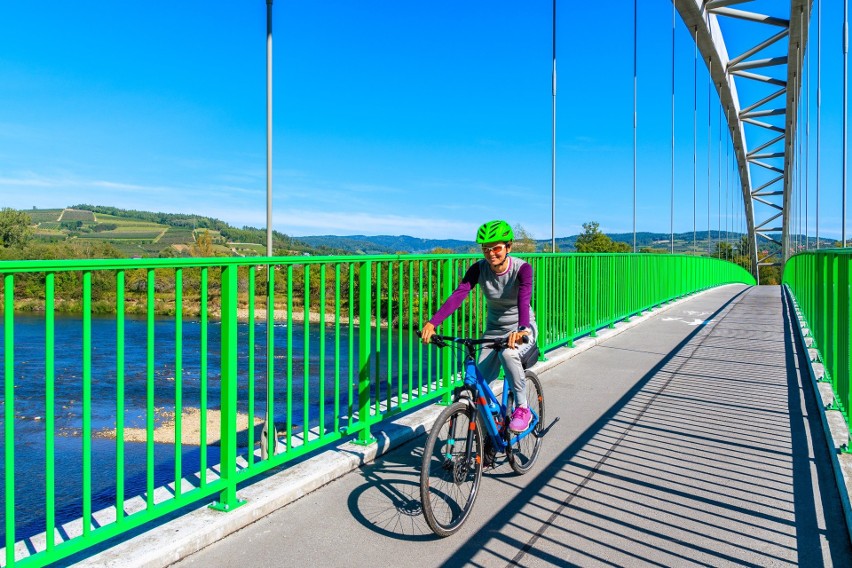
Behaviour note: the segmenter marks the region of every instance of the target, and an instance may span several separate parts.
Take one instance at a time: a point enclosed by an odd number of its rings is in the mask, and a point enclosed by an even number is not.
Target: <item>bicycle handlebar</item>
[[[438,347],[444,347],[451,343],[459,344],[466,347],[471,348],[478,345],[483,345],[491,347],[493,349],[504,349],[508,347],[508,337],[493,339],[495,338],[468,338],[435,334],[430,337],[430,343]],[[529,343],[531,338],[527,335],[523,335],[521,339],[521,343]],[[419,329],[416,333],[419,338],[420,336]]]

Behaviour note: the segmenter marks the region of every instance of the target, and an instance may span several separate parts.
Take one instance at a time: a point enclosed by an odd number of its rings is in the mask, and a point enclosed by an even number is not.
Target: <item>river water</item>
[[[43,316],[15,315],[14,337],[14,407],[16,540],[45,531],[45,415],[45,329]],[[83,448],[82,443],[82,321],[79,317],[57,317],[55,325],[55,419],[56,525],[81,517],[82,511]],[[355,350],[350,358],[348,325],[340,325],[340,361],[334,361],[334,329],[326,325],[325,393],[319,393],[320,344],[323,331],[318,324],[310,324],[307,343],[302,324],[292,324],[292,349],[288,349],[286,326],[277,323],[274,329],[275,413],[278,423],[285,419],[287,408],[282,378],[289,360],[293,368],[294,423],[302,423],[306,344],[308,349],[309,420],[313,423],[320,413],[320,400],[324,401],[327,416],[333,408],[333,374],[336,364],[341,370],[340,402],[342,415],[346,415],[350,359],[357,382],[357,328],[353,337]],[[94,437],[91,450],[93,511],[109,506],[116,500],[116,441],[103,433],[116,427],[116,321],[112,316],[92,319],[92,377],[91,418]],[[175,386],[180,382],[184,407],[199,407],[202,386],[201,367],[202,325],[197,321],[182,322],[182,373],[176,378],[175,335],[176,325],[173,318],[157,318],[154,324],[154,407],[174,410]],[[124,412],[125,428],[146,427],[148,375],[147,326],[145,319],[127,317],[125,324],[125,407]],[[124,496],[143,495],[146,485],[146,444],[141,442],[125,442]],[[207,385],[208,408],[218,408],[220,397],[220,327],[217,321],[207,324]],[[255,326],[255,412],[263,418],[266,406],[266,323]],[[249,326],[238,325],[238,409],[245,414],[248,404]],[[175,479],[173,444],[154,444],[155,487]],[[184,445],[182,459],[182,476],[190,476],[199,470],[200,451],[207,451],[208,464],[219,463],[218,447],[210,444],[205,448]],[[0,391],[0,429],[5,428],[5,393]],[[5,480],[5,435],[0,441],[0,467]],[[387,361],[379,357],[376,370],[384,377]],[[5,531],[5,507],[0,507],[0,531]],[[400,355],[407,358],[407,335]],[[0,352],[2,361],[7,347],[4,343]],[[382,385],[378,396],[385,397]],[[3,327],[0,320],[0,342]]]

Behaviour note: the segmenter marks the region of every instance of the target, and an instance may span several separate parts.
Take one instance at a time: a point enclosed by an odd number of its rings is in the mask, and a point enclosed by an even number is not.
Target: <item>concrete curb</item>
[[[366,447],[347,442],[298,464],[285,465],[283,470],[240,490],[237,495],[246,501],[245,505],[226,514],[202,506],[180,517],[164,523],[80,562],[78,566],[123,568],[128,567],[161,568],[174,563],[248,526],[257,520],[350,472],[418,436],[425,434],[443,407],[435,404],[383,425],[383,430],[374,433],[378,443]],[[577,340],[572,348],[562,347],[547,353],[547,360],[537,363],[532,370],[542,373],[619,334],[686,301],[717,288],[713,288],[671,302],[609,328],[598,330],[596,337],[584,337]]]
[[[807,343],[805,332],[807,325],[800,317],[798,305],[791,291],[784,284],[783,289],[792,303],[796,308],[795,312],[797,336],[801,346],[809,355],[808,372],[816,396],[821,420],[827,441],[830,445],[829,451],[848,532],[852,542],[852,503],[850,503],[850,492],[852,492],[852,454],[842,453],[842,447],[848,444],[850,437],[849,429],[841,412],[830,408],[834,400],[834,392],[829,384],[817,380],[824,375],[824,371],[819,373],[815,370],[814,360],[818,350],[811,348]]]

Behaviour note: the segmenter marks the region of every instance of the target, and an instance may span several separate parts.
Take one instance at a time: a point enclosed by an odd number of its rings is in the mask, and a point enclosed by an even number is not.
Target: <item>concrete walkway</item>
[[[432,535],[420,514],[418,481],[422,436],[175,564],[175,566],[417,566],[786,566],[852,566],[852,550],[821,421],[790,311],[778,287],[726,286],[689,299],[542,373],[549,428],[537,466],[527,476],[516,476],[506,464],[485,473],[474,513],[458,534],[443,540]]]

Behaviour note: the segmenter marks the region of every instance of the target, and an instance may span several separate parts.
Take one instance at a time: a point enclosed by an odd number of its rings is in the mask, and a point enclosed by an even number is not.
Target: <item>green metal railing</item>
[[[801,315],[805,321],[808,332],[814,341],[811,347],[817,349],[825,370],[823,380],[831,383],[835,395],[834,406],[843,413],[847,423],[852,426],[849,413],[852,406],[850,390],[850,359],[852,352],[850,330],[852,326],[850,271],[852,264],[852,249],[828,249],[797,254],[788,260],[784,268],[783,283],[792,293]]]
[[[5,565],[46,565],[192,504],[211,500],[221,510],[238,508],[237,484],[343,439],[372,443],[371,427],[389,417],[437,399],[448,400],[460,368],[451,354],[422,347],[414,333],[449,295],[471,263],[481,257],[471,255],[404,255],[390,256],[0,262],[4,382],[3,445]],[[685,295],[726,283],[755,283],[743,268],[717,259],[683,256],[612,254],[524,254],[535,270],[534,303],[542,351],[572,344],[575,339]],[[476,293],[440,330],[445,333],[477,334],[484,320],[484,300]],[[43,481],[18,472],[35,456],[44,463]],[[270,435],[262,452],[260,428],[265,421],[278,427],[278,439]],[[38,341],[18,340],[16,334],[35,321]],[[42,494],[35,519],[21,497]],[[76,455],[58,476],[55,463]],[[71,333],[62,312],[75,312]],[[72,470],[77,486],[62,489]]]

